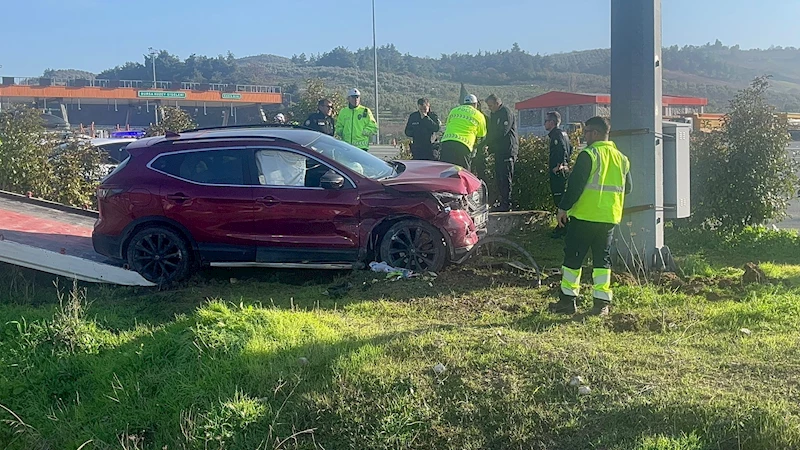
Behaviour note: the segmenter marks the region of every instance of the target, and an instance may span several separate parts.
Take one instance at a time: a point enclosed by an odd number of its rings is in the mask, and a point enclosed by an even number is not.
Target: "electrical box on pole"
[[[624,216],[617,232],[615,254],[623,258],[629,266],[649,270],[654,267],[663,267],[666,257],[662,254],[664,211],[663,186],[662,82],[661,50],[662,46],[661,17],[661,0],[611,0],[611,109],[612,139],[618,147],[630,159],[633,188],[632,193],[626,196]]]
[[[663,125],[663,139],[664,152],[663,169],[664,191],[663,197],[665,218],[669,219],[690,217],[690,136],[692,125],[687,123],[680,123],[665,121]]]

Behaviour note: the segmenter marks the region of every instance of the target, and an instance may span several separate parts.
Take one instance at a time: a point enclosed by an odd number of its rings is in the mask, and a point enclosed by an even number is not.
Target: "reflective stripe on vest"
[[[569,211],[570,217],[593,222],[610,223],[616,224],[621,221],[624,202],[625,180],[630,167],[628,158],[617,150],[613,142],[601,140],[582,150],[592,159],[592,170],[582,195]]]

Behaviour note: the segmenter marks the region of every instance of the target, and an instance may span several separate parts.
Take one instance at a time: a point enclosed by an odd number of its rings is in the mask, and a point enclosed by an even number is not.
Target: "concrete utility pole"
[[[647,270],[662,265],[663,231],[663,149],[662,126],[662,73],[661,60],[662,38],[661,0],[611,0],[611,93],[612,137],[621,151],[629,157],[632,169],[633,192],[626,197],[624,216],[618,230],[616,248],[627,262],[637,264],[629,268],[643,268]]]

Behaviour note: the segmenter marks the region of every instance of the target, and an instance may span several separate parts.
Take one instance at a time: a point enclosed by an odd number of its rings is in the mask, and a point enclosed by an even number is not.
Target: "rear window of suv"
[[[185,180],[203,184],[226,185],[245,185],[245,161],[248,153],[244,150],[208,150],[200,151],[166,154],[159,157],[151,164],[151,168]]]

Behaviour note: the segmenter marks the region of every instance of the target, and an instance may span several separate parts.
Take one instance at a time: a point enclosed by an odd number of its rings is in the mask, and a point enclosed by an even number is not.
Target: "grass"
[[[684,264],[687,282],[703,284],[699,290],[643,285],[615,286],[616,306],[610,318],[560,317],[542,311],[553,296],[555,280],[537,289],[526,276],[471,267],[452,268],[435,278],[391,282],[374,273],[208,270],[174,291],[94,286],[53,285],[51,276],[0,265],[0,449],[112,448],[117,449],[296,448],[619,449],[660,450],[800,448],[800,386],[796,378],[800,356],[800,265],[796,265],[797,235],[754,230],[732,241],[671,230],[667,239]],[[560,265],[560,244],[541,230],[516,236],[546,268]],[[748,286],[721,282],[739,277],[743,262],[759,262],[771,282]],[[325,290],[346,281],[354,287],[345,295],[333,299]],[[581,396],[568,381],[580,375],[592,392]]]

